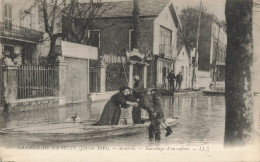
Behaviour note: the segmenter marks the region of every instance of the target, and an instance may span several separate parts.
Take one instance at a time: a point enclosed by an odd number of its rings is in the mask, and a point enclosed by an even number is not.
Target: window
[[[88,39],[89,45],[99,48],[100,48],[100,30],[89,30],[88,33]]]
[[[4,49],[2,50],[10,52],[10,54],[13,54],[14,52],[14,46],[8,45],[4,45]]]
[[[12,6],[7,4],[4,4],[4,16],[3,14],[4,25],[5,29],[11,30],[12,28]]]
[[[21,16],[20,17],[20,26],[28,28],[32,28],[32,14],[31,13],[27,13]]]
[[[171,46],[172,40],[171,41],[172,35],[172,31],[163,27],[160,27],[160,34],[161,40],[160,44],[162,45]]]
[[[134,40],[134,30],[129,30],[129,50],[132,51],[133,50]]]

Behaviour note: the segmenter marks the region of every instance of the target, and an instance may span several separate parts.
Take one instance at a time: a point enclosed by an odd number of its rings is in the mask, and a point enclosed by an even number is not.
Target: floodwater
[[[166,131],[162,130],[162,139],[160,143],[165,144],[222,144],[224,139],[225,109],[225,101],[224,96],[205,96],[200,92],[187,95],[175,96],[174,98],[170,96],[163,96],[165,116],[170,117],[174,116],[179,118],[179,124],[172,128],[173,132],[168,138],[164,137]],[[104,107],[105,101],[101,102],[98,102],[91,105],[76,105],[68,107],[35,111],[7,114],[0,114],[0,128],[14,127],[52,121],[63,121],[77,113],[82,120],[93,119],[98,119]],[[82,146],[95,144],[106,145],[146,145],[152,143],[148,139],[148,133],[146,132],[141,134],[128,136],[124,136],[88,141],[64,142],[51,143],[51,145],[77,145]],[[31,138],[23,138],[23,139],[16,137],[0,136],[0,142],[2,146],[18,147],[16,145],[26,144],[26,145],[38,143],[40,141],[35,141]],[[131,110],[127,109],[122,111],[122,117],[126,118],[131,117]],[[147,113],[142,112],[144,116]]]

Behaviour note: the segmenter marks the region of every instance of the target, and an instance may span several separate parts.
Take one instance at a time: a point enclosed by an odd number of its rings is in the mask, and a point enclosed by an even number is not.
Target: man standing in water
[[[140,78],[138,74],[135,74],[133,77],[134,81],[133,90],[132,88],[133,94],[133,95],[136,99],[140,101],[141,97],[142,99],[143,93],[143,88],[144,90],[143,84],[140,80]],[[132,112],[133,124],[140,124],[141,122],[141,107],[139,106],[135,107],[133,107]]]
[[[163,104],[162,102],[160,93],[156,92],[153,91],[149,89],[145,89],[145,93],[140,102],[140,106],[146,110],[148,110],[147,111],[149,115],[149,119],[151,123],[149,127],[148,126],[149,136],[149,140],[153,140],[155,137],[155,141],[160,141],[161,139],[161,134],[160,125],[163,124],[164,124],[164,128],[167,132],[165,136],[169,136],[172,132],[171,128],[166,125],[165,122],[164,114],[163,109]]]

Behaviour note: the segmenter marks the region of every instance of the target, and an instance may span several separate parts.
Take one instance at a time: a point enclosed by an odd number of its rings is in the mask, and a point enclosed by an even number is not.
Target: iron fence
[[[54,69],[50,67],[44,67],[36,65],[23,65],[18,68],[17,72],[18,90],[18,99],[22,99],[31,98],[41,97],[54,96],[54,90],[56,86]]]
[[[107,65],[106,74],[106,91],[111,91],[118,90],[124,85],[128,85],[128,84],[125,77],[128,77],[129,75],[129,70],[128,66],[125,66],[125,70],[123,69],[123,65],[120,63],[112,63],[114,64],[109,64]]]
[[[42,42],[43,40],[43,32],[38,31],[33,29],[31,29],[24,27],[11,24],[12,25],[8,26],[5,23],[1,22],[0,22],[0,35],[6,37],[11,37],[16,39],[20,39],[28,41],[38,42]]]
[[[97,79],[97,73],[95,68],[94,67],[90,67],[89,72],[89,76],[90,86],[89,91],[93,93],[94,92],[98,92]]]

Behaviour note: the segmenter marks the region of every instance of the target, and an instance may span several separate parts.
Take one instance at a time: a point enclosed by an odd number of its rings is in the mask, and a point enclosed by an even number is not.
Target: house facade
[[[10,52],[9,53],[18,55],[17,64],[25,64],[35,62],[39,48],[36,46],[43,41],[43,33],[39,31],[38,20],[38,8],[34,5],[34,1],[27,1],[23,0],[18,2],[14,0],[1,0],[0,5],[0,11],[3,15],[0,22],[0,48],[2,51],[0,54],[1,57],[3,57],[4,53]],[[23,7],[25,3],[31,8]]]
[[[1,15],[0,22],[0,51],[1,49],[0,56],[0,87],[1,91],[0,96],[1,100],[0,103],[3,107],[3,98],[4,94],[3,89],[4,85],[3,76],[3,65],[14,64],[15,66],[35,63],[37,59],[39,50],[38,45],[42,42],[43,38],[43,33],[39,31],[38,24],[38,9],[34,3],[34,1],[27,1],[23,0],[19,1],[11,0],[0,0],[0,11]],[[30,6],[29,8],[26,6]]]
[[[211,75],[213,79],[213,81],[224,81],[225,77],[225,60],[226,56],[227,40],[226,29],[225,24],[221,23],[216,17],[214,17],[212,23],[211,43],[210,48],[210,64],[212,68],[211,69]]]
[[[134,24],[132,12],[133,10],[133,1],[127,1],[115,2],[115,7],[101,15],[94,27],[94,29],[87,32],[96,36],[94,46],[99,47],[99,54],[108,67],[112,63],[125,64],[125,74],[127,74],[128,83],[131,87],[133,82],[131,76],[136,73],[139,73],[146,87],[162,87],[164,83],[164,79],[169,71],[174,69],[174,64],[176,63],[177,55],[177,30],[180,26],[178,17],[175,11],[174,5],[172,4],[170,0],[138,0],[139,10],[139,16],[138,27],[140,31],[138,43],[138,49],[133,49],[134,39]],[[112,78],[111,82],[116,82]],[[108,74],[111,70],[107,70]],[[106,81],[108,81],[107,77]]]
[[[187,89],[192,88],[191,82],[192,80],[192,69],[193,69],[192,67],[190,54],[188,52],[186,46],[183,46],[178,54],[175,66],[175,75],[176,75],[180,72],[182,73],[183,79],[181,87],[183,89]]]
[[[226,54],[227,38],[225,26],[225,23],[220,21],[216,16],[212,15],[204,15],[204,18],[201,18],[205,21],[201,24],[201,31],[207,32],[211,34],[203,34],[200,36],[199,45],[199,50],[198,48],[199,54],[198,62],[199,66],[198,69],[203,76],[198,75],[199,79],[200,77],[205,79],[204,74],[209,73],[209,74],[211,78],[211,82],[218,81],[224,81],[225,77],[225,60]]]

